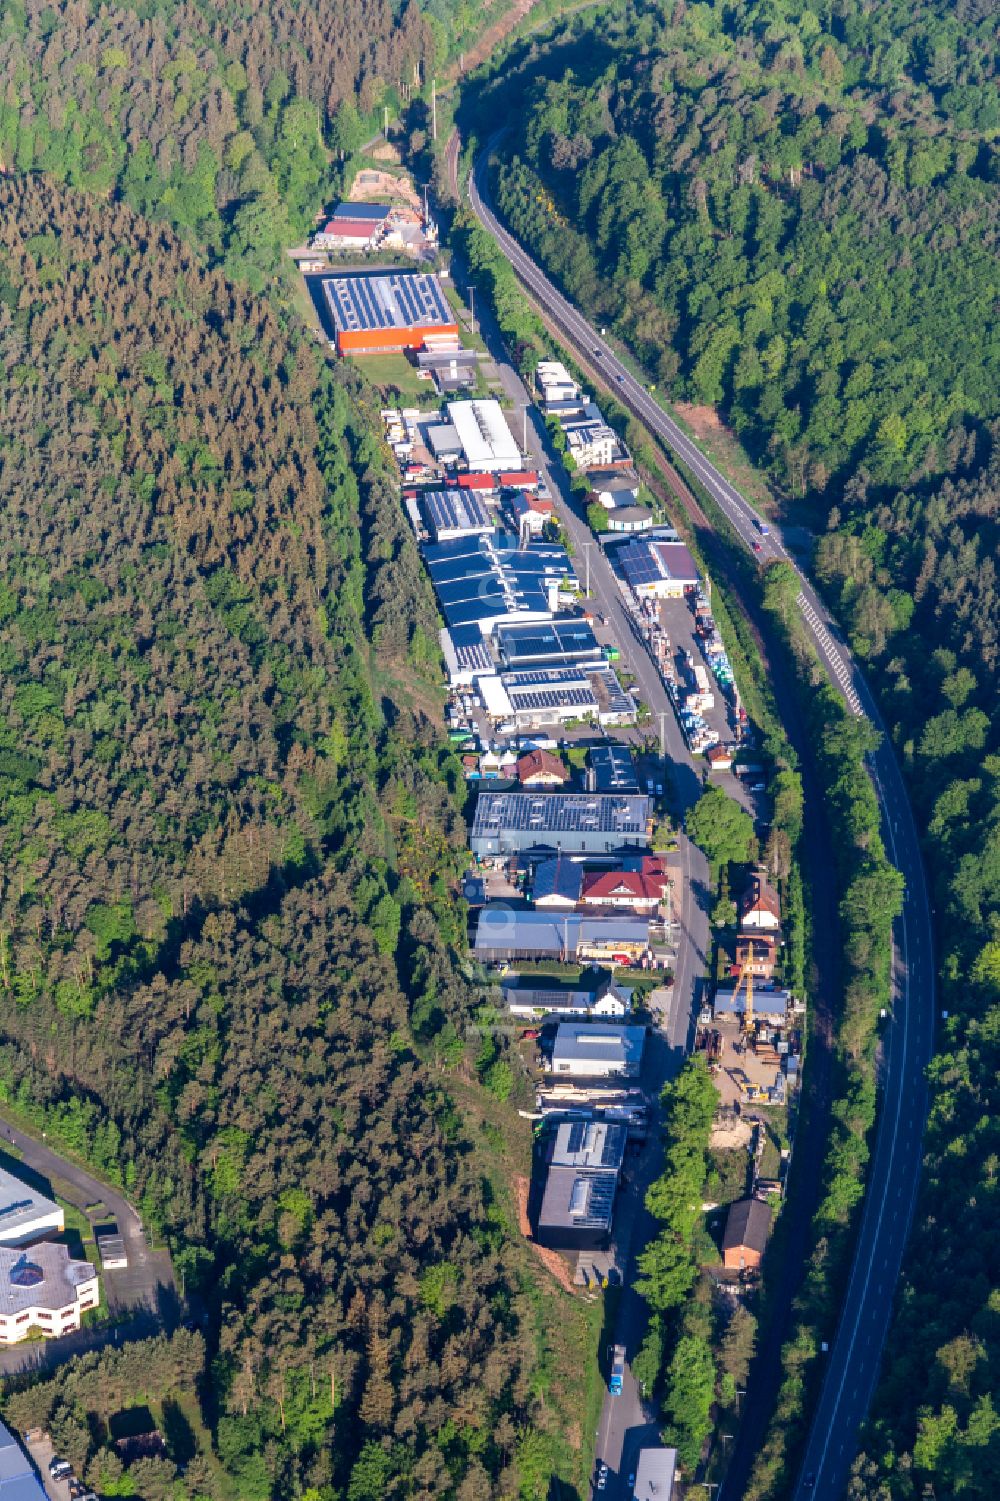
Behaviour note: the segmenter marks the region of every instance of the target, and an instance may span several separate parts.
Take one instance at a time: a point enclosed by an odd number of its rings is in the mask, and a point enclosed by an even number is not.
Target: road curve
[[[494,236],[521,282],[586,366],[599,369],[622,403],[684,463],[724,513],[744,545],[764,561],[780,559],[793,568],[799,581],[798,607],[832,683],[855,715],[868,717],[884,736],[869,762],[879,799],[886,850],[906,881],[903,911],[894,932],[892,1014],[884,1035],[880,1082],[882,1096],[867,1190],[850,1277],[794,1497],[796,1501],[837,1501],[844,1489],[879,1372],[894,1292],[918,1192],[927,1104],[925,1070],[933,1049],[935,976],[931,913],[918,837],[903,778],[867,682],[814,589],[786,551],[778,531],[761,532],[762,520],[738,490],[717,470],[636,379],[599,334],[559,292],[496,215],[489,198],[485,164],[502,131],[493,137],[478,159],[468,185],[470,203],[481,224]],[[449,164],[457,187],[457,135],[449,143]],[[737,1501],[737,1496],[723,1488],[721,1501]]]

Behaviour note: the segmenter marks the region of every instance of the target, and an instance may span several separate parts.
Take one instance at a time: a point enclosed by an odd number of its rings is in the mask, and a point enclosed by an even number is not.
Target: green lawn
[[[354,357],[359,367],[370,381],[387,394],[394,393],[407,402],[429,409],[439,406],[439,399],[432,381],[418,379],[418,372],[402,353],[388,352],[383,354],[374,354]]]

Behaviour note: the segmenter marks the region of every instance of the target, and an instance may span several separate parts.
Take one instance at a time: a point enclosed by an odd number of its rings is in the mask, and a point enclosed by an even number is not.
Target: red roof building
[[[737,978],[747,965],[754,979],[772,980],[776,963],[776,938],[773,933],[762,932],[753,934],[739,935],[736,940],[731,974]]]
[[[563,786],[569,779],[569,773],[559,758],[542,749],[533,749],[520,757],[516,764],[517,777],[523,787]]]
[[[750,880],[740,900],[739,907],[740,926],[744,929],[765,929],[776,930],[780,927],[781,919],[780,901],[776,892],[766,879],[762,871],[755,871]]]
[[[509,488],[527,490],[533,490],[537,488],[539,477],[538,473],[534,471],[510,471],[498,473],[497,480],[501,488]]]
[[[497,477],[490,473],[463,472],[456,479],[447,481],[449,485],[456,484],[464,488],[480,493],[494,493],[497,487]]]
[[[585,876],[581,893],[581,901],[584,905],[630,909],[642,912],[650,912],[658,906],[666,893],[667,883],[665,878],[636,871],[593,872]]]

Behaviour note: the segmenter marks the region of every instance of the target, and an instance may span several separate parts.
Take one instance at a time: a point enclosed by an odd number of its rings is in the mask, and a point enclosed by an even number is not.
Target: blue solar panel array
[[[384,329],[403,329],[419,326],[451,325],[455,320],[436,276],[420,273],[384,273],[377,275],[347,275],[324,278],[323,285],[337,331],[344,332]]]

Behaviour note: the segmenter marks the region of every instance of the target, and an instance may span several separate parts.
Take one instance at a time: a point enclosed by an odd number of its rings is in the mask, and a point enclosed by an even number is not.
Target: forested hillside
[[[461,0],[434,0],[427,13],[415,0],[340,0],[334,5],[193,0],[93,7],[71,0],[15,0],[0,12],[0,164],[23,171],[38,170],[102,195],[117,189],[143,214],[163,217],[227,257],[234,273],[274,270],[281,250],[306,229],[335,189],[339,153],[355,149],[365,137],[364,119],[386,97],[394,108],[399,89],[424,80],[465,35],[506,6],[495,0],[484,15]]]
[[[589,46],[586,23],[537,59],[526,58],[520,77],[526,108],[498,110],[495,95],[511,90],[506,76],[486,88],[471,113],[487,124],[500,114],[519,124],[504,146],[499,201],[509,221],[545,258],[569,292],[628,337],[673,395],[721,407],[751,452],[791,497],[810,496],[823,516],[845,484],[862,470],[875,485],[889,486],[947,471],[949,438],[958,423],[986,421],[999,413],[1000,339],[996,321],[1000,99],[996,86],[995,7],[987,3],[864,6],[851,0],[814,11],[792,4],[649,5],[640,2],[601,14],[599,47]]]
[[[464,842],[455,763],[426,714],[436,704],[433,607],[404,518],[393,502],[365,391],[350,375],[319,373],[309,347],[267,305],[210,270],[165,227],[31,176],[0,182],[0,491],[3,745],[0,749],[0,1090],[18,1109],[125,1185],[151,1227],[171,1240],[179,1274],[210,1315],[206,1413],[240,1500],[276,1496],[459,1495],[467,1500],[548,1483],[544,1427],[512,1252],[444,1082],[469,1000],[448,948],[463,932],[447,883]],[[170,1495],[215,1495],[201,1468]],[[85,1455],[99,1437],[75,1416],[73,1432]]]
[[[614,327],[673,396],[718,407],[770,478],[783,516],[821,531],[815,567],[871,677],[906,771],[924,838],[937,912],[942,1008],[950,1012],[933,1065],[926,1176],[883,1380],[851,1489],[852,1501],[914,1501],[927,1495],[994,1497],[999,1489],[995,1395],[1000,1377],[995,1261],[1000,983],[1000,583],[1000,337],[998,333],[1000,166],[995,6],[987,0],[868,4],[845,0],[810,10],[792,3],[668,4],[633,4],[574,19],[543,49],[515,51],[505,71],[466,97],[466,118],[484,141],[501,115],[513,128],[501,148],[496,190],[505,215],[583,306]]]

